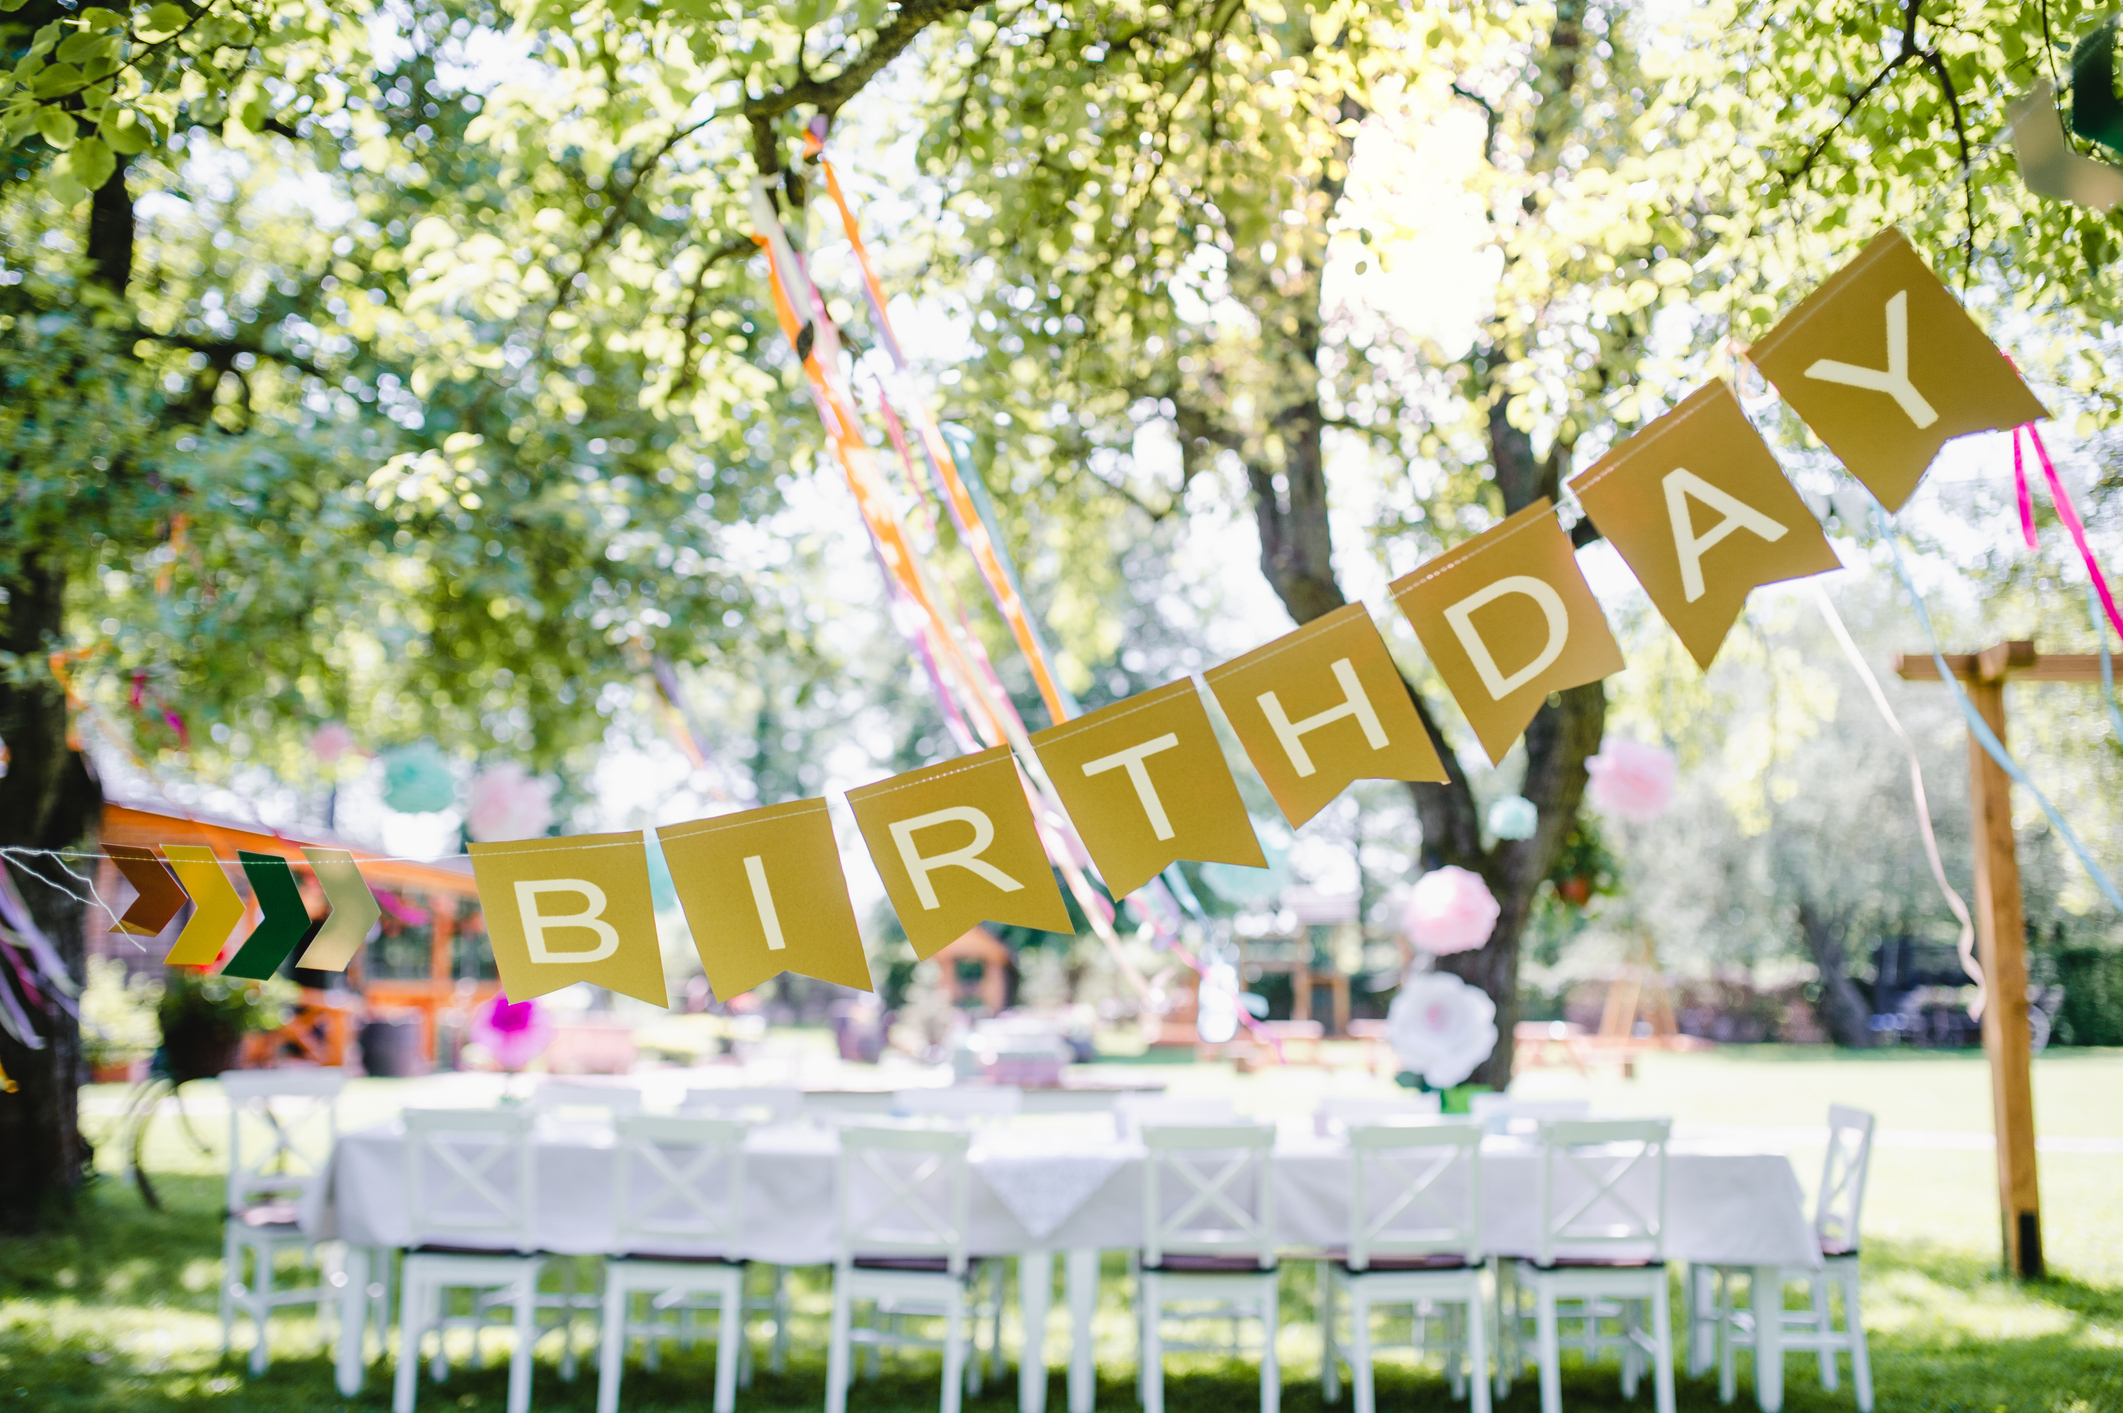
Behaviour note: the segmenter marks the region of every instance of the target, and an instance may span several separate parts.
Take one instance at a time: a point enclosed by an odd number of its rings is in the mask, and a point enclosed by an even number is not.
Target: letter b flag
[[[1353,603],[1321,617],[1294,632],[1203,674],[1262,779],[1293,828],[1311,819],[1355,779],[1366,778],[1443,782],[1447,775],[1368,609]]]
[[[469,845],[489,938],[504,992],[512,1002],[525,1001],[583,980],[662,1006],[669,1005],[642,833],[635,832]]]
[[[1070,934],[1074,928],[1044,851],[1010,748],[1001,747],[897,776],[847,793],[865,842],[918,959],[926,959],[985,920]]]
[[[1551,503],[1544,497],[1481,535],[1433,559],[1388,587],[1493,763],[1500,761],[1552,692],[1598,680],[1624,668],[1623,658],[1575,561],[1570,541],[1553,517]]]

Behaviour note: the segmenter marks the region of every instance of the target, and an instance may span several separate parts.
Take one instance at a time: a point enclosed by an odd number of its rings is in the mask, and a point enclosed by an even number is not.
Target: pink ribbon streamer
[[[2057,472],[2036,427],[2031,422],[2014,430],[2015,470],[2021,479],[2019,490],[2024,531],[2030,548],[2035,547],[2030,494],[2021,467],[2019,434],[2024,431],[2032,443],[2041,466],[2058,516],[2066,527],[2081,557],[2111,625],[2119,635],[2123,637],[2123,617],[2086,536],[2084,525],[2074,503]]]
[[[2021,433],[2034,431],[2030,424],[2014,428],[2012,435],[2012,446],[2018,508],[2025,546],[2034,551],[2038,546],[2033,516],[2033,498],[2031,488],[2025,473]]]

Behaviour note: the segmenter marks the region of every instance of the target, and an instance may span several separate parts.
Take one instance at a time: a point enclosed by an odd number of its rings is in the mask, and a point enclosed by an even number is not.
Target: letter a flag
[[[1209,716],[1193,681],[1184,679],[1032,735],[1031,742],[1110,892],[1116,897],[1132,893],[1177,859],[1267,867]]]
[[[210,848],[194,845],[163,845],[162,852],[195,909],[164,960],[167,965],[211,966],[245,912],[245,905],[230,882],[222,864]]]
[[[1359,777],[1442,782],[1447,774],[1368,609],[1353,603],[1321,617],[1294,632],[1203,674],[1281,811],[1294,828],[1310,819]]]
[[[1481,535],[1433,559],[1388,587],[1493,763],[1500,761],[1552,692],[1594,681],[1623,669],[1623,658],[1579,569],[1569,541],[1544,497]]]
[[[870,854],[918,958],[926,959],[985,920],[1067,934],[1074,928],[1056,883],[1009,747],[1000,747],[898,776],[847,793]]]
[[[510,1002],[522,1002],[584,980],[664,1007],[669,1005],[641,831],[469,845],[482,911],[503,989]]]
[[[786,971],[868,991],[873,983],[825,801],[808,799],[657,829],[658,838],[713,993],[724,1002]]]
[[[1601,533],[1615,546],[1700,667],[1707,670],[1753,587],[1841,567],[1823,533],[1722,380],[1707,385],[1597,462],[1570,484]]]
[[[253,980],[265,980],[322,925],[311,918],[287,860],[278,855],[239,850],[239,859],[260,909],[261,918],[239,950],[223,967],[223,975]]]
[[[2005,359],[1898,229],[1890,227],[1778,323],[1747,355],[1824,444],[1893,512],[1906,502],[1940,448],[1955,437],[1986,430],[2005,430],[2049,416]]]
[[[156,937],[182,908],[187,900],[185,893],[167,866],[152,848],[108,843],[104,849],[119,871],[136,890],[136,898],[113,929],[137,936]]]

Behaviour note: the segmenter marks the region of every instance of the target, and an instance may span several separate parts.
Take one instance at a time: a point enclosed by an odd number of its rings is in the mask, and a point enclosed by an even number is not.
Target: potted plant
[[[260,983],[214,975],[182,966],[171,968],[157,1011],[162,1040],[157,1066],[174,1084],[210,1077],[235,1067],[243,1036],[253,1030],[272,1030],[286,1022],[290,984],[278,981]]]
[[[160,982],[150,976],[129,976],[125,964],[114,957],[89,957],[88,978],[80,999],[83,1053],[93,1083],[127,1082],[141,1078],[145,1059],[156,1049],[160,1037],[155,1013],[163,991]]]

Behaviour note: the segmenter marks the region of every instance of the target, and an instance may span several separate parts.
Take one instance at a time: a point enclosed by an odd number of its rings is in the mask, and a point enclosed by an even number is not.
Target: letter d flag
[[[669,1002],[654,914],[643,834],[636,832],[470,845],[470,852],[489,937],[504,992],[513,1003],[534,998],[583,980],[665,1007]]]
[[[1575,561],[1570,541],[1553,517],[1551,503],[1544,497],[1481,535],[1432,560],[1388,587],[1493,763],[1500,761],[1551,693],[1597,680],[1624,668],[1623,658]]]
[[[985,920],[1069,934],[1073,926],[1044,851],[1022,781],[1008,746],[1001,747],[897,776],[846,794],[869,851],[918,958],[926,959]]]

